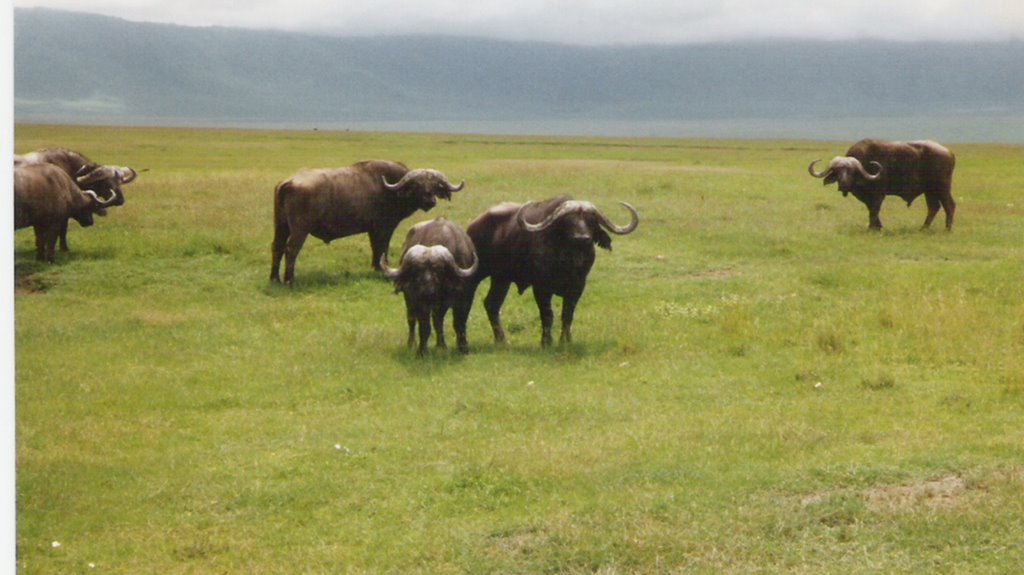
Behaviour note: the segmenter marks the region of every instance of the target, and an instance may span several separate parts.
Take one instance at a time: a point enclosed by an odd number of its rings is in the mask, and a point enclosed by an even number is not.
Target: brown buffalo
[[[119,206],[124,204],[124,196],[119,186],[132,182],[139,175],[133,168],[121,166],[106,166],[95,163],[80,153],[62,148],[44,148],[27,154],[15,156],[14,165],[34,163],[48,163],[56,165],[75,180],[81,189],[94,191],[101,200],[108,200],[116,196],[109,206]]]
[[[395,282],[395,291],[404,293],[407,315],[409,348],[415,344],[415,328],[418,322],[420,335],[418,355],[425,356],[431,331],[431,318],[436,332],[436,346],[445,349],[444,319],[449,308],[453,309],[458,349],[463,353],[468,353],[466,326],[474,295],[471,279],[478,266],[478,260],[471,240],[467,234],[444,216],[434,220],[417,224],[410,229],[404,242],[401,263],[397,269],[388,267],[382,255],[381,266],[386,276]]]
[[[401,221],[419,209],[427,212],[435,206],[438,197],[450,200],[452,193],[463,189],[465,182],[453,186],[440,171],[425,169],[409,170],[401,163],[386,161],[363,161],[347,167],[332,169],[303,169],[276,187],[274,197],[274,212],[275,230],[272,246],[271,281],[280,281],[279,270],[282,257],[286,260],[284,281],[289,284],[293,282],[295,262],[308,234],[327,243],[335,239],[361,233],[368,233],[371,246],[371,265],[379,270],[381,257],[385,254],[394,231]]]
[[[622,235],[631,233],[639,225],[639,217],[632,205],[621,203],[631,214],[631,222],[624,227],[616,226],[590,202],[576,201],[566,195],[542,202],[525,204],[503,203],[493,207],[469,224],[467,231],[475,246],[480,262],[475,278],[477,284],[488,276],[492,279],[484,304],[497,344],[506,341],[500,321],[500,311],[511,284],[516,284],[521,295],[530,285],[540,313],[542,328],[542,347],[552,344],[553,315],[551,302],[554,295],[562,297],[562,322],[560,342],[571,343],[571,328],[577,303],[584,291],[587,276],[595,260],[594,243],[605,249],[611,250],[611,238],[605,230]]]
[[[14,169],[14,210],[15,230],[33,225],[36,239],[36,260],[53,262],[56,243],[62,231],[66,231],[68,219],[73,218],[84,227],[92,225],[95,211],[113,203],[117,197],[102,201],[92,190],[81,190],[71,178],[60,168],[51,163],[18,165]]]
[[[955,165],[955,155],[947,149],[934,141],[893,142],[880,140],[864,139],[849,148],[845,156],[834,158],[824,172],[815,171],[816,160],[808,166],[809,173],[816,178],[822,178],[824,185],[836,183],[844,196],[851,193],[869,209],[869,226],[873,229],[882,229],[879,213],[886,195],[900,196],[909,206],[921,194],[925,195],[928,212],[922,228],[930,227],[940,207],[944,210],[946,230],[952,229],[956,204],[951,193],[952,176]]]
[[[45,148],[23,155],[15,155],[14,166],[32,164],[49,163],[57,166],[74,179],[80,189],[93,191],[107,207],[121,206],[126,202],[121,186],[131,182],[139,175],[133,168],[119,166],[104,166],[93,162],[80,153],[62,148]],[[59,235],[61,251],[68,251],[66,222]],[[105,216],[107,212],[105,206],[95,210],[96,215]]]

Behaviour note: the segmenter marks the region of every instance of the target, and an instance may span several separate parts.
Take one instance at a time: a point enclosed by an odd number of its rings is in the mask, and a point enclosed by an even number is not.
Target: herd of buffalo
[[[371,246],[371,265],[390,279],[405,298],[409,347],[417,346],[416,331],[419,327],[418,355],[426,355],[432,326],[439,349],[445,347],[443,323],[448,310],[452,308],[458,350],[468,352],[466,324],[478,284],[488,277],[492,281],[483,303],[497,343],[506,341],[499,312],[513,282],[521,294],[531,286],[542,323],[542,346],[552,345],[553,296],[562,297],[560,342],[570,342],[574,312],[595,259],[595,245],[611,250],[611,234],[624,235],[636,230],[640,216],[631,205],[621,202],[631,218],[627,225],[616,225],[592,203],[562,196],[540,202],[496,204],[473,220],[465,230],[443,217],[417,224],[408,231],[397,269],[390,266],[387,257],[389,242],[400,222],[418,210],[429,211],[440,197],[448,200],[466,184],[453,185],[440,170],[408,168],[399,162],[365,161],[341,168],[301,170],[275,187],[271,281],[280,282],[280,261],[285,260],[284,283],[292,284],[298,255],[309,234],[326,242],[355,234],[368,233]],[[52,262],[58,238],[62,252],[67,250],[66,234],[69,218],[87,227],[110,207],[126,203],[121,187],[138,176],[132,168],[98,165],[77,152],[59,148],[40,150],[14,158],[14,228],[34,227],[37,260]],[[844,196],[851,193],[868,207],[870,228],[881,229],[879,212],[886,195],[899,196],[909,204],[923,193],[929,209],[923,227],[929,227],[941,206],[947,230],[952,228],[956,204],[950,192],[955,157],[948,149],[933,141],[893,142],[867,139],[857,142],[820,172],[814,169],[818,159],[807,167],[810,174],[827,184],[836,183]]]

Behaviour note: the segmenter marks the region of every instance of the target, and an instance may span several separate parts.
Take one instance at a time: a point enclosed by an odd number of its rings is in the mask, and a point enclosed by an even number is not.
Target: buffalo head
[[[833,159],[826,170],[822,172],[815,172],[814,165],[821,160],[814,160],[808,167],[809,174],[817,178],[823,178],[823,186],[838,182],[838,189],[843,192],[844,196],[854,189],[857,178],[862,178],[868,181],[875,181],[881,176],[883,168],[880,163],[873,161],[869,163],[875,167],[875,173],[869,172],[857,158],[850,156],[838,156]]]
[[[386,177],[382,177],[385,188],[396,193],[399,197],[403,197],[415,199],[423,211],[428,211],[436,205],[436,198],[440,197],[451,201],[451,193],[461,191],[466,183],[462,181],[458,186],[451,184],[442,172],[430,169],[417,169],[407,172],[398,182],[389,183]]]
[[[104,208],[115,205],[120,205],[115,202],[120,195],[116,194],[107,199],[101,199],[95,191],[86,189],[81,192],[81,201],[76,201],[70,214],[82,227],[88,227],[94,224],[93,213],[104,213]]]
[[[125,202],[124,196],[120,186],[131,182],[137,177],[137,173],[134,169],[127,167],[101,166],[84,166],[75,176],[75,181],[83,191],[91,191],[96,198],[102,202],[104,206],[122,206]]]
[[[453,280],[461,281],[471,278],[478,268],[479,261],[475,253],[473,263],[469,268],[461,268],[448,248],[439,245],[427,246],[418,244],[410,247],[403,255],[398,269],[387,266],[386,254],[382,255],[380,262],[382,271],[387,278],[395,282],[395,292],[405,292],[407,296],[420,301],[433,301],[443,292],[443,288]]]
[[[625,226],[616,226],[590,202],[569,200],[561,204],[541,221],[533,224],[526,221],[524,212],[533,202],[525,204],[517,212],[516,219],[520,226],[530,232],[540,232],[551,228],[569,244],[584,245],[593,243],[605,249],[611,249],[611,238],[604,230],[620,235],[628,234],[635,230],[639,223],[638,213],[632,206],[624,202],[619,202],[631,213],[631,222]]]

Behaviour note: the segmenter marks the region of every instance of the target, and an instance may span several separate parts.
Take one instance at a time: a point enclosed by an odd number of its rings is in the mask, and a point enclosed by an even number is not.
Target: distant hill
[[[959,118],[1024,117],[1024,42],[992,43],[774,42],[705,45],[588,47],[431,36],[348,38],[226,28],[201,28],[131,22],[109,17],[41,9],[15,9],[15,120],[181,124],[249,124],[342,126],[347,123],[476,121],[675,122],[746,119],[814,121],[955,116]]]

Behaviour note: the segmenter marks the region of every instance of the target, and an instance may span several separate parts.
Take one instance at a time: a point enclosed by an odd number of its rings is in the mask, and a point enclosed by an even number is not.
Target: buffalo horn
[[[129,167],[120,167],[116,170],[120,179],[121,179],[121,183],[126,184],[131,182],[137,177],[138,173],[133,169]]]
[[[811,175],[816,178],[823,178],[831,171],[831,167],[824,171],[820,172],[816,172],[814,169],[815,164],[820,161],[820,159],[815,159],[817,160],[812,161],[808,167],[808,170]]]
[[[393,184],[388,182],[386,176],[382,176],[382,180],[385,187],[389,190],[393,191],[397,191],[404,187],[408,181],[412,172],[407,172],[399,181]]]
[[[554,211],[541,221],[535,224],[531,224],[525,220],[525,210],[536,202],[529,202],[521,206],[516,214],[516,221],[526,230],[532,232],[538,232],[547,229],[550,225],[569,212],[579,210],[595,210],[594,206],[588,202],[583,202],[572,200],[564,202]]]
[[[883,166],[879,162],[875,161],[868,162],[876,167],[876,173],[872,174],[859,162],[857,164],[859,171],[863,177],[870,181],[877,180],[881,175],[883,170]]]
[[[116,190],[112,190],[112,195],[108,200],[104,200],[100,198],[94,191],[90,190],[82,190],[82,193],[89,196],[93,198],[97,205],[101,206],[105,206],[109,205],[117,199],[118,194]]]
[[[631,219],[630,223],[623,227],[616,226],[600,211],[595,210],[597,214],[600,224],[609,231],[618,235],[623,235],[628,234],[635,230],[639,223],[639,217],[635,208],[626,202],[618,202],[629,211],[631,215]]]
[[[401,270],[401,262],[399,268],[391,268],[388,264],[387,253],[382,254],[379,262],[382,273],[390,280],[396,280],[400,276]]]
[[[465,184],[464,180],[461,181],[459,185],[455,186],[448,181],[447,177],[445,177],[441,174],[447,187],[449,192],[456,192],[460,191],[464,188]]]
[[[466,279],[470,278],[477,270],[479,262],[478,257],[474,250],[473,257],[473,262],[469,268],[461,268],[456,262],[453,254],[448,249],[441,246],[434,247],[439,251],[441,255],[440,257],[450,266],[459,278]]]
[[[76,174],[75,179],[78,184],[89,184],[100,180],[109,178],[113,175],[109,168],[102,166],[97,166],[90,169],[88,166],[83,166]]]

